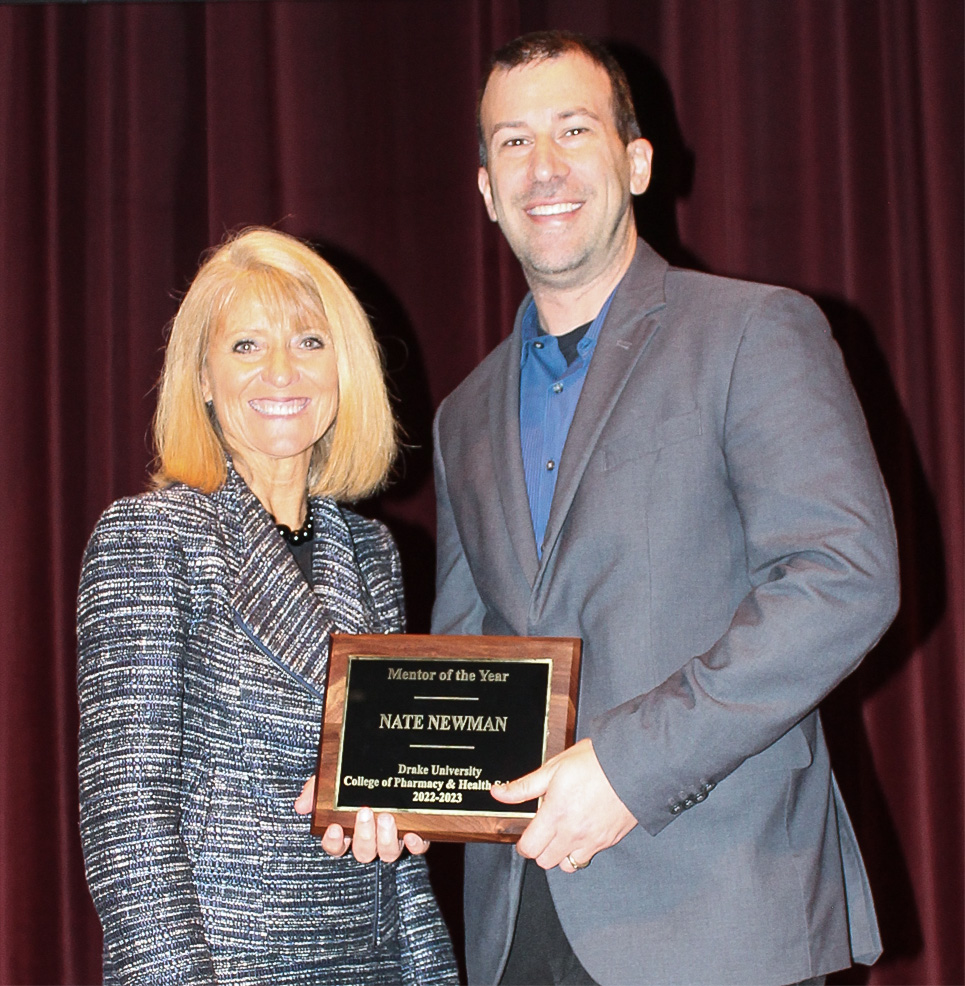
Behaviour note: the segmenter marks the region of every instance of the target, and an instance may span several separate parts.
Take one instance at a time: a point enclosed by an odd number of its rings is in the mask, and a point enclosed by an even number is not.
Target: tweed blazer
[[[78,609],[80,729],[80,825],[89,886],[104,929],[104,983],[454,983],[457,977],[448,936],[430,888],[424,858],[405,856],[394,865],[329,858],[292,803],[314,768],[322,712],[330,632],[400,632],[404,618],[398,554],[387,530],[322,498],[309,502],[316,532],[312,591],[265,510],[232,468],[225,485],[211,496],[181,485],[113,503],[96,526],[84,558]]]
[[[787,984],[875,958],[881,950],[870,892],[850,821],[833,780],[817,705],[881,637],[897,608],[897,556],[889,502],[853,389],[825,320],[814,303],[793,291],[675,269],[641,241],[602,326],[564,449],[541,557],[536,549],[523,472],[519,424],[520,314],[514,331],[442,404],[435,420],[438,533],[436,632],[581,637],[583,649],[577,732],[590,738],[609,781],[640,824],[575,875],[548,870],[549,885],[564,931],[587,971],[599,984]],[[511,846],[467,846],[465,905],[470,982],[491,983],[500,975],[514,927],[523,865]]]

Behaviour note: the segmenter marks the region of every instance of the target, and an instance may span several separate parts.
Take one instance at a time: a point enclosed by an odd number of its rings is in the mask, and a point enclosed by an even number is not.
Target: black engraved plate
[[[510,780],[538,768],[543,763],[552,667],[550,659],[526,661],[418,660],[399,661],[392,658],[350,656],[335,808],[356,810],[363,805],[389,810],[480,811],[532,815],[537,802],[508,806],[493,800],[488,790],[494,782]]]

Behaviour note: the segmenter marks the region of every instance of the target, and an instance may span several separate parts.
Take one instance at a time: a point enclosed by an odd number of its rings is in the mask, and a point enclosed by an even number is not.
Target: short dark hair
[[[482,131],[481,112],[482,99],[489,81],[496,70],[506,70],[555,58],[568,54],[581,54],[606,72],[611,84],[611,97],[614,120],[619,137],[624,144],[641,137],[641,130],[637,119],[627,78],[623,70],[612,54],[601,42],[575,32],[556,30],[548,30],[525,34],[500,47],[491,58],[477,99],[477,130],[479,142],[480,164],[485,167],[489,158],[485,136]]]

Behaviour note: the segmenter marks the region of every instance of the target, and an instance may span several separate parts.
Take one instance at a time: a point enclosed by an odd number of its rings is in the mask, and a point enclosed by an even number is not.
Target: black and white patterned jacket
[[[392,866],[328,857],[291,804],[315,766],[330,632],[400,632],[404,619],[398,552],[387,530],[322,498],[310,501],[316,533],[311,590],[264,508],[232,469],[226,484],[211,496],[181,485],[114,503],[98,522],[85,555],[78,606],[81,830],[88,881],[104,930],[104,983],[347,982],[453,983],[457,980],[449,939],[431,891],[424,860],[406,855]]]

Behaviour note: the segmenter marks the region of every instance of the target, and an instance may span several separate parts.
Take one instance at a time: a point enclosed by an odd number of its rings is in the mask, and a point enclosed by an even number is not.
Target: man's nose
[[[540,182],[547,182],[566,174],[568,170],[566,163],[558,148],[552,140],[545,137],[536,139],[530,161],[530,168],[533,179]]]

